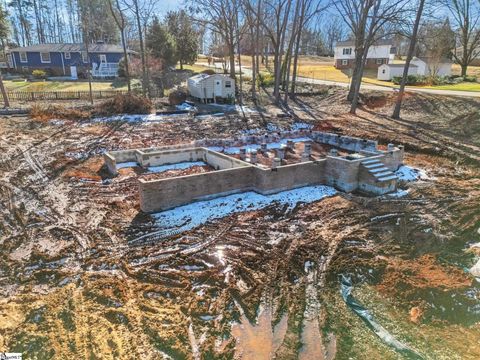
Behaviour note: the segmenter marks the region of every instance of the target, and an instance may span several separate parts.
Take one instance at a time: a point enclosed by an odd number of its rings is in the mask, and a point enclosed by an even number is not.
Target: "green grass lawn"
[[[4,80],[4,84],[8,92],[9,91],[89,91],[89,86],[88,81],[83,80],[73,81],[48,81],[50,80],[36,82]],[[92,81],[92,89],[96,91],[103,90],[127,90],[127,85],[125,81],[120,79],[116,79],[112,81]]]
[[[462,83],[447,85],[429,86],[425,86],[425,88],[435,89],[440,90],[464,91],[480,92],[480,83],[466,82],[462,82]]]

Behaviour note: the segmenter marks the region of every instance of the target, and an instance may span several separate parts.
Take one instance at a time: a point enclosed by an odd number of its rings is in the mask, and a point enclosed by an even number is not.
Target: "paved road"
[[[427,88],[411,87],[406,86],[406,90],[410,92],[426,93],[430,94],[450,96],[469,97],[476,98],[480,98],[480,92],[467,91],[447,90],[439,90]],[[327,85],[331,85],[343,87],[349,87],[348,83],[317,79],[306,77],[298,77],[296,81],[307,83]],[[361,88],[364,89],[379,91],[390,92],[397,91],[399,87],[393,87],[362,83]],[[217,63],[210,65],[203,63],[197,63],[200,65],[214,68],[218,70],[222,70],[222,65]],[[251,69],[247,67],[242,66],[242,72],[247,76],[251,77],[252,73]],[[239,71],[238,64],[235,71]]]

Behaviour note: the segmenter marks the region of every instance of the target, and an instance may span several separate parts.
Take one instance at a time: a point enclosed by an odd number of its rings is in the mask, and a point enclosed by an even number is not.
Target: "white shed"
[[[403,72],[404,70],[405,64],[384,64],[379,67],[377,73],[377,79],[381,80],[390,81],[394,77],[399,76],[403,76]],[[417,75],[418,68],[415,64],[410,64],[408,72],[409,75]]]
[[[191,96],[205,102],[214,101],[218,98],[226,98],[235,96],[235,88],[233,79],[227,75],[221,74],[215,74],[211,75],[207,74],[199,74],[188,79],[188,90]]]
[[[419,57],[414,57],[410,63],[418,66],[418,75],[433,76],[450,76],[452,71],[452,61],[449,59],[438,59],[426,57],[417,58]]]

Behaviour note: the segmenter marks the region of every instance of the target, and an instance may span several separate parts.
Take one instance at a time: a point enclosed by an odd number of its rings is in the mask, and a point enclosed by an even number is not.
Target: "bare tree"
[[[89,6],[85,6],[85,2],[81,2],[79,5],[81,16],[81,22],[83,33],[83,40],[85,48],[87,61],[87,74],[89,85],[89,99],[91,104],[93,104],[92,79],[92,72],[89,48],[90,36],[89,38],[91,21],[90,17],[91,15]]]
[[[131,93],[131,82],[129,68],[129,56],[127,48],[127,44],[125,34],[125,30],[127,25],[127,21],[124,12],[126,9],[121,7],[119,0],[108,0],[111,13],[118,27],[121,34],[121,38],[124,56],[125,75],[127,82],[128,92]],[[114,6],[113,1],[116,1]]]
[[[191,0],[190,12],[192,13],[192,18],[198,23],[203,24],[209,28],[214,33],[221,37],[227,48],[228,52],[230,77],[235,80],[235,48],[237,44],[236,28],[238,11],[240,11],[235,0]]]
[[[480,2],[476,0],[449,0],[444,2],[449,11],[455,27],[457,28],[456,33],[456,42],[459,47],[459,51],[453,51],[453,57],[461,67],[461,75],[466,76],[468,66],[480,53]]]
[[[392,117],[395,119],[399,119],[400,115],[402,100],[404,95],[405,87],[408,76],[409,67],[415,51],[418,30],[420,23],[425,3],[425,0],[419,0],[417,12],[410,39],[409,49],[408,51],[404,69],[399,91],[397,97],[395,108]]]
[[[393,32],[390,30],[395,27],[396,23],[402,21],[408,10],[407,6],[408,0],[340,0],[334,4],[341,15],[354,38],[355,44],[355,63],[348,98],[351,102],[350,112],[355,114],[358,104],[359,91],[369,48],[373,44],[381,37],[385,37]]]

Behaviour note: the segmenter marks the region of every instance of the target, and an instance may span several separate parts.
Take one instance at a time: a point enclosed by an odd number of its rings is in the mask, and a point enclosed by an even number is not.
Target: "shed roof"
[[[394,68],[403,68],[405,67],[405,63],[396,63],[392,64],[384,64],[380,66],[386,66]],[[416,68],[419,67],[414,64],[410,64],[409,67],[410,68]]]
[[[381,40],[378,40],[371,46],[393,45],[393,41],[390,39],[379,39]],[[354,46],[355,44],[355,40],[348,40],[344,41],[337,41],[336,46],[336,47],[343,46]]]
[[[9,51],[36,52],[79,52],[86,51],[85,44],[81,43],[53,43],[49,44],[40,44],[22,47],[13,48]],[[89,52],[94,53],[123,53],[123,49],[122,46],[114,44],[96,43],[94,44],[89,44],[88,47]],[[131,50],[127,50],[130,54],[135,52]]]
[[[421,57],[415,57],[411,60],[413,61],[417,61],[420,60],[426,63],[426,64],[433,63],[438,63],[443,64],[443,63],[447,64],[451,64],[454,62],[450,59],[446,58],[437,59],[433,57],[423,56]]]

